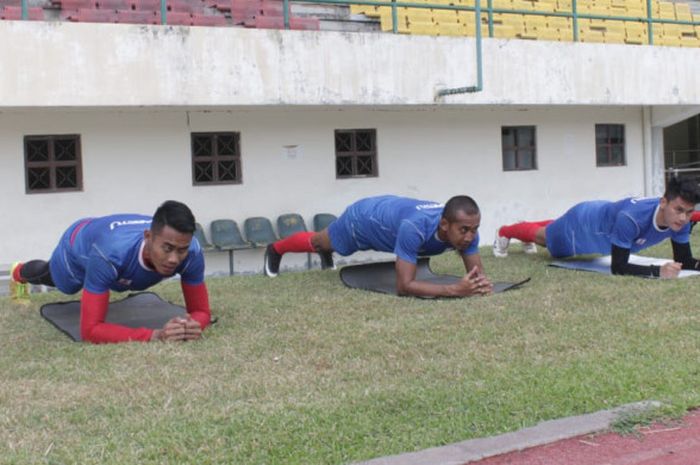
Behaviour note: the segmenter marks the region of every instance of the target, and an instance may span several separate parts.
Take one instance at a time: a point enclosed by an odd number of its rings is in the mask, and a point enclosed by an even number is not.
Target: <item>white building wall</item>
[[[473,86],[476,82],[475,39],[466,38],[411,36],[382,33],[353,33],[160,26],[26,21],[0,21],[0,107],[215,106],[296,104],[301,105],[433,105],[438,88]],[[483,40],[484,92],[451,96],[441,100],[443,104],[616,105],[700,105],[700,49],[519,40],[487,39]]]
[[[247,216],[267,216],[273,220],[281,213],[300,212],[310,227],[313,214],[321,212],[340,214],[347,204],[361,197],[387,193],[443,201],[456,194],[471,194],[482,208],[482,245],[489,244],[498,225],[522,219],[544,219],[561,214],[575,202],[590,199],[611,199],[644,193],[642,114],[640,107],[498,107],[394,109],[272,107],[223,111],[138,110],[126,111],[91,110],[77,111],[7,111],[0,113],[0,187],[4,225],[0,230],[0,263],[48,257],[64,228],[79,217],[124,212],[151,214],[162,201],[171,198],[187,202],[205,228],[216,218],[233,218],[241,225]],[[23,136],[33,134],[68,134],[81,134],[84,188],[82,192],[53,194],[26,194],[24,185]],[[243,181],[242,185],[192,186],[191,172],[190,133],[200,131],[240,131]],[[377,128],[379,178],[339,180],[335,177],[333,129]],[[503,125],[535,125],[537,129],[538,170],[503,173],[501,158],[501,129]],[[626,126],[627,167],[595,168],[595,123],[620,123]],[[260,271],[263,251],[236,252],[236,271]],[[227,254],[219,253],[208,256],[208,273],[227,271]],[[304,266],[305,256],[285,257],[284,265]],[[297,157],[290,157],[284,148],[296,144]]]

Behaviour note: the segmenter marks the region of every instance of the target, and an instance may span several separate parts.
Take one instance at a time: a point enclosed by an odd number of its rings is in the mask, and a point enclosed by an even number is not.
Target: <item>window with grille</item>
[[[595,124],[596,142],[596,165],[599,167],[622,166],[626,165],[625,158],[625,140],[624,125],[620,124]]]
[[[336,174],[337,178],[373,177],[378,177],[377,163],[376,134],[376,129],[353,129],[351,130],[335,130],[335,137],[336,161]]]
[[[24,136],[25,184],[27,193],[49,193],[75,191],[82,191],[81,143],[79,135],[38,135],[38,136]]]
[[[504,126],[502,129],[502,147],[503,171],[537,170],[536,155],[536,133],[535,126],[512,126],[508,127]]]
[[[240,134],[236,132],[219,132],[215,133],[191,133],[193,185],[232,184],[237,184],[242,182],[240,147]]]

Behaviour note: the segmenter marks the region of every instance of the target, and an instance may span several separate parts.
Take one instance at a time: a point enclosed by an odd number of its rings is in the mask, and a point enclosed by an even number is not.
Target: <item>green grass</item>
[[[183,344],[128,344],[97,346],[73,343],[39,317],[40,304],[65,297],[55,293],[33,296],[30,306],[20,306],[3,297],[0,301],[0,463],[33,464],[342,464],[516,430],[549,419],[590,412],[647,399],[663,401],[675,414],[700,403],[700,319],[698,315],[698,278],[662,281],[574,272],[547,267],[547,253],[525,257],[514,245],[510,258],[497,261],[484,249],[484,263],[493,280],[512,280],[532,276],[532,281],[519,290],[483,298],[429,301],[347,290],[334,272],[287,273],[274,280],[257,277],[213,278],[208,280],[212,305],[219,321],[200,342]],[[449,253],[434,260],[438,271],[460,273],[461,261]],[[182,303],[178,284],[168,282],[155,288],[164,298]],[[671,256],[669,245],[663,245],[649,251],[654,256]]]

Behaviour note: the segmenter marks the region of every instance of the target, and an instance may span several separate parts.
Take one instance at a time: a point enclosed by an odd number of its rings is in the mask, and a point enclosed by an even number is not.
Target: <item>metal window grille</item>
[[[535,126],[512,126],[510,127],[502,127],[502,149],[503,171],[537,170],[536,155],[536,133]]]
[[[193,185],[234,184],[242,183],[240,144],[240,134],[236,132],[220,132],[216,133],[191,133],[192,153],[192,165]]]
[[[81,191],[82,187],[81,147],[79,135],[39,135],[35,136],[24,136],[25,188],[27,193],[47,193]]]
[[[376,129],[352,129],[350,130],[335,130],[335,137],[336,165],[336,178],[342,178],[369,177],[378,177],[377,163],[376,134]]]
[[[615,166],[623,166],[626,164],[625,155],[625,136],[624,125],[620,124],[595,124],[596,142],[596,164],[598,167]]]

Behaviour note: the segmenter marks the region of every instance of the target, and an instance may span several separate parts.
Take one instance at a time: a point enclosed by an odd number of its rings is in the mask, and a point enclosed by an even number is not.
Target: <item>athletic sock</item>
[[[24,265],[23,263],[18,263],[14,268],[12,271],[12,280],[19,283],[26,283],[26,281],[21,275],[21,271]]]
[[[522,222],[511,225],[507,225],[500,228],[499,235],[510,239],[517,239],[523,242],[531,243],[535,242],[536,234],[538,229],[546,226],[552,222],[552,220],[543,220],[545,221],[533,222]]]
[[[312,232],[299,232],[284,239],[278,241],[273,244],[273,247],[277,253],[282,254],[289,252],[316,252],[311,243],[311,237],[316,233]]]

